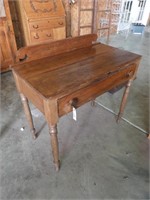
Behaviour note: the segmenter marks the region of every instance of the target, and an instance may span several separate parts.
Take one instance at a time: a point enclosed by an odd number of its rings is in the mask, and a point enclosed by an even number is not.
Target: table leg
[[[21,99],[23,106],[26,117],[29,123],[32,134],[34,139],[36,139],[36,132],[34,126],[32,117],[29,105],[28,100],[24,95],[24,94],[21,93],[21,95],[20,93]]]
[[[91,106],[94,107],[95,107],[96,103],[95,104],[95,99],[91,100]]]
[[[53,155],[54,163],[56,171],[59,171],[60,166],[59,155],[59,148],[57,134],[57,125],[49,125],[51,140],[51,146]]]
[[[123,114],[124,110],[127,100],[127,99],[129,92],[132,81],[133,80],[129,80],[127,84],[123,95],[122,102],[121,103],[119,112],[117,117],[117,121],[118,123]]]

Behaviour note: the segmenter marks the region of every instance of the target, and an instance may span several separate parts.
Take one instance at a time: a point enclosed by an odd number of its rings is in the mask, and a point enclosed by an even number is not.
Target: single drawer
[[[49,29],[51,30],[46,30],[32,31],[31,34],[31,42],[34,44],[38,44],[39,42],[43,42],[49,40],[53,40],[53,30]]]
[[[79,89],[81,90],[76,91],[70,95],[64,97],[60,99],[59,98],[58,104],[59,112],[59,116],[65,115],[67,113],[72,111],[72,106],[74,106],[76,108],[80,107],[83,104],[97,97],[102,94],[119,85],[123,83],[124,83],[130,79],[134,78],[135,70],[136,70],[136,66],[137,65],[133,64],[128,67],[122,70],[118,71],[114,73],[108,73],[104,79],[92,84],[85,88]]]
[[[54,28],[61,27],[65,26],[65,20],[63,17],[62,19],[58,18],[56,19],[42,20],[33,22],[29,22],[29,29],[32,31],[45,29],[49,29]]]

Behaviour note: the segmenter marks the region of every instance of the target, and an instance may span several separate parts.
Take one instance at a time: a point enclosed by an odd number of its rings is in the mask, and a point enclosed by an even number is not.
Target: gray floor
[[[149,150],[148,141],[146,134],[122,120],[118,125],[115,121],[115,116],[98,105],[91,107],[90,102],[78,109],[77,113],[78,121],[76,122],[72,120],[72,112],[66,116],[61,118],[58,124],[60,151],[60,156],[62,163],[61,169],[57,174],[54,170],[50,148],[49,139],[48,128],[42,115],[31,105],[36,129],[39,133],[38,139],[34,141],[31,136],[22,108],[20,99],[16,90],[13,78],[11,73],[6,73],[1,76],[2,83],[1,98],[1,124],[0,146],[1,154],[0,189],[1,199],[58,199],[149,199]],[[128,120],[140,127],[146,132],[148,132],[148,125],[149,113],[148,108],[149,98],[148,93],[149,87],[148,83],[149,79],[149,43],[150,33],[146,33],[142,35],[129,35],[126,41],[124,36],[120,35],[111,38],[111,45],[126,49],[143,55],[137,78],[134,82],[132,87],[124,115]],[[116,112],[121,99],[122,90],[112,95],[108,93],[98,98],[97,101]],[[21,132],[21,127],[25,128]]]

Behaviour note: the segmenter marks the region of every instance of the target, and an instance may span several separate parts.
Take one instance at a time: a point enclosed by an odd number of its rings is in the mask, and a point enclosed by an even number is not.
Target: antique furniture
[[[43,44],[21,48],[17,53],[17,63],[13,68],[13,72],[17,87],[21,97],[25,112],[31,128],[34,138],[36,138],[36,134],[32,119],[31,113],[29,108],[28,101],[29,100],[44,114],[49,126],[51,138],[51,144],[56,171],[60,168],[57,132],[57,123],[60,117],[91,100],[95,99],[98,96],[121,84],[126,83],[126,86],[118,116],[118,120],[119,120],[123,112],[131,84],[135,78],[141,56],[133,53],[122,50],[96,42],[97,35],[93,34],[88,34],[90,35],[81,36]]]
[[[9,28],[8,23],[6,17],[1,17],[0,20],[0,72],[4,72],[9,70],[9,66],[14,62],[14,51],[13,51],[15,47],[14,41],[15,41],[11,34],[10,27]],[[13,47],[12,42],[12,40],[14,45]]]
[[[65,13],[62,2],[61,0],[27,0],[23,1],[21,0],[17,0],[9,3],[14,5],[18,15],[18,21],[20,29],[21,34],[20,34],[22,41],[22,46],[26,46],[35,44],[44,43],[42,42],[57,40],[62,39],[66,37],[65,18]],[[14,20],[14,27],[16,22]],[[13,15],[13,9],[11,12],[12,12]]]

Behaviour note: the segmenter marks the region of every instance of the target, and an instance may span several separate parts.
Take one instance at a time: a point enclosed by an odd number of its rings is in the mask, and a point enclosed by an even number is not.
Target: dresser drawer
[[[29,29],[32,31],[46,29],[52,28],[63,27],[65,26],[65,20],[64,18],[60,19],[62,18],[57,18],[57,19],[41,20],[33,22],[29,22]]]
[[[72,111],[72,106],[76,107],[77,108],[81,106],[83,104],[102,94],[119,85],[133,78],[135,73],[136,67],[135,65],[131,65],[131,66],[125,69],[119,71],[115,73],[108,73],[104,79],[96,82],[85,88],[83,88],[73,93],[72,94],[62,98],[58,101],[59,112],[59,116],[61,116],[67,113]]]
[[[53,30],[49,29],[51,30],[46,30],[32,31],[31,34],[31,40],[32,44],[38,44],[39,42],[43,42],[49,40],[53,40]]]

